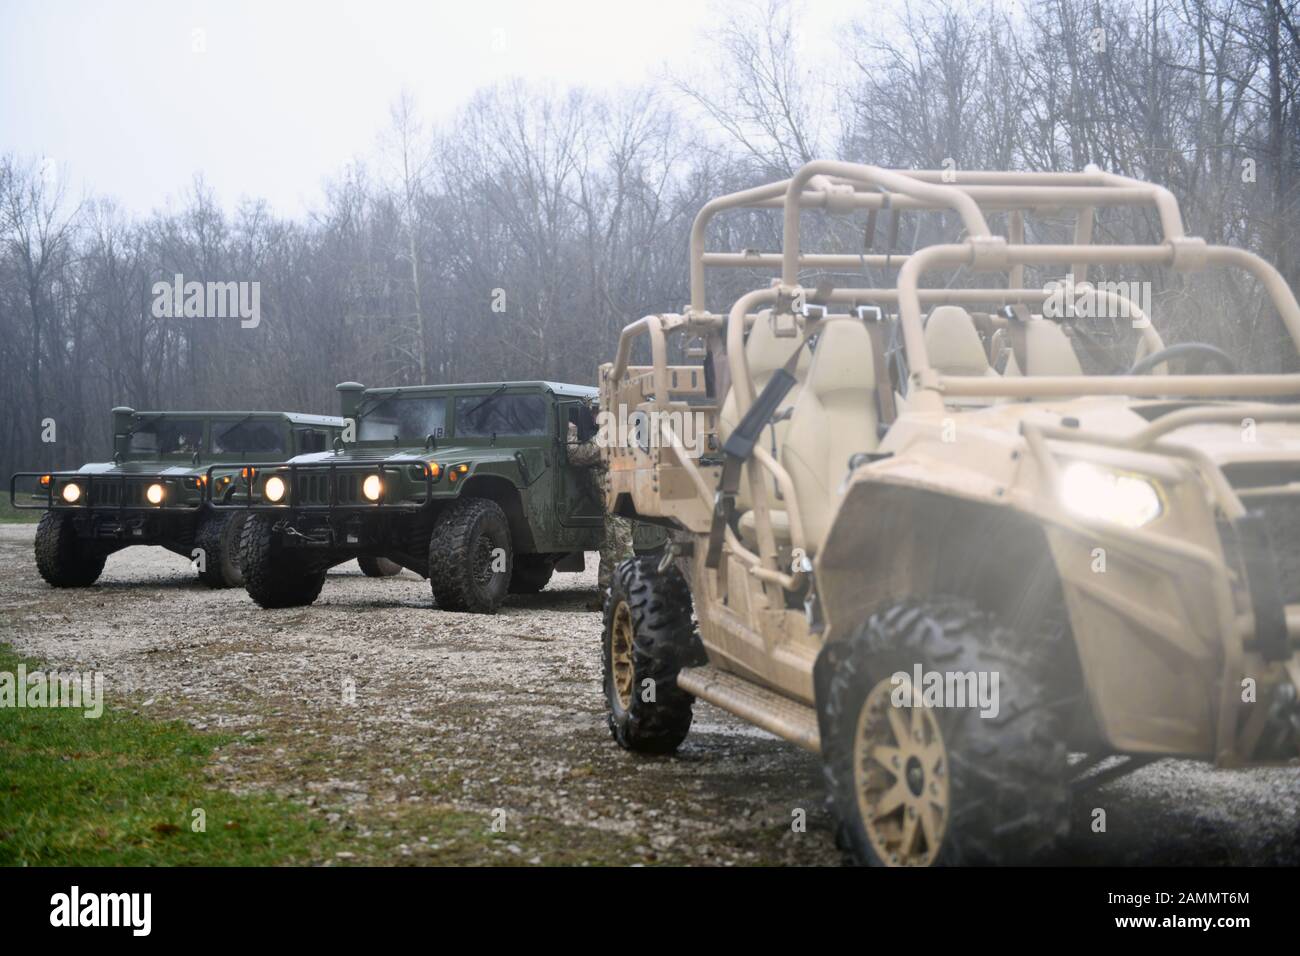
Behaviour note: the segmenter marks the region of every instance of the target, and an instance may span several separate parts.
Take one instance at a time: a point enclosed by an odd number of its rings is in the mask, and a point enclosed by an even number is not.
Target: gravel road
[[[199,731],[237,735],[213,757],[212,784],[237,791],[272,791],[300,803],[355,838],[358,862],[773,864],[837,864],[817,758],[700,702],[688,741],[673,758],[643,758],[620,751],[608,735],[601,692],[595,554],[582,575],[557,575],[540,595],[512,597],[495,617],[435,611],[426,582],[407,571],[391,579],[368,579],[351,563],[331,572],[319,601],[307,608],[266,612],[239,590],[213,591],[201,586],[183,560],[158,548],[132,548],[112,556],[98,585],[83,591],[55,591],[39,579],[32,560],[33,525],[0,525],[0,640],[54,668],[103,671],[108,697],[148,716],[183,719]],[[1089,864],[1300,864],[1300,766],[1233,772],[1166,759],[1084,797],[1072,810],[1073,833],[1059,862]],[[504,826],[504,835],[471,858],[452,853],[454,838],[426,833],[430,807]],[[1092,832],[1095,808],[1106,810],[1106,832]]]

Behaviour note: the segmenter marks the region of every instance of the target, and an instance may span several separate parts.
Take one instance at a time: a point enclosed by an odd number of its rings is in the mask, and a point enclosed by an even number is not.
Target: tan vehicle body
[[[1041,373],[1000,375],[984,367],[990,342],[1006,342],[1016,316],[982,315],[984,358],[966,353],[938,329],[946,319],[963,326],[962,311],[1014,307],[1039,331],[1048,289],[1023,288],[1025,265],[1060,265],[1092,301],[1129,310],[1139,334],[1135,360],[1164,349],[1158,322],[1114,291],[1085,284],[1089,264],[1166,266],[1189,271],[1218,266],[1245,271],[1261,283],[1294,341],[1300,342],[1300,307],[1274,268],[1252,253],[1187,237],[1173,196],[1162,188],[1098,171],[1062,174],[902,172],[836,162],[813,162],[788,181],[713,200],[699,213],[692,239],[692,303],[683,315],[651,315],[625,329],[616,360],[601,367],[601,407],[646,414],[656,441],[610,443],[607,507],[620,514],[664,521],[678,531],[673,556],[688,583],[708,664],[681,670],[679,686],[807,749],[819,751],[817,660],[826,645],[846,640],[872,613],[902,599],[933,594],[969,594],[1013,627],[1035,627],[1051,593],[1063,604],[1078,661],[1083,704],[1072,726],[1070,749],[1096,755],[1189,755],[1233,766],[1253,761],[1276,694],[1291,702],[1300,683],[1300,588],[1296,579],[1300,512],[1300,375],[1174,374],[1164,362],[1145,375],[1084,375],[1048,349]],[[947,210],[960,214],[965,240],[890,258],[900,269],[892,289],[801,288],[800,270],[856,269],[887,257],[808,253],[799,244],[799,211],[882,209]],[[799,360],[784,422],[769,423],[744,466],[732,521],[724,523],[720,561],[705,562],[717,510],[723,444],[775,368],[815,332],[819,349]],[[1061,493],[1063,468],[1083,461],[1118,476],[1138,475],[1159,494],[1159,516],[1135,528],[1067,507]],[[719,211],[756,207],[782,210],[785,229],[781,253],[712,253],[704,249],[705,228]],[[863,305],[880,308],[905,345],[905,382],[896,381],[896,415],[880,429],[869,337],[838,325],[864,325]],[[1118,205],[1155,207],[1165,235],[1160,245],[1094,245],[1090,241],[1095,208]],[[779,268],[781,279],[741,297],[725,316],[705,309],[705,267]],[[1076,216],[1075,243],[1056,246],[1024,244],[1024,216],[1044,212]],[[1225,529],[1261,508],[1276,553],[1248,562]],[[711,356],[725,392],[710,397],[701,365],[669,366],[666,357],[676,343]],[[997,282],[981,288],[924,287],[919,279],[960,266]],[[630,366],[633,345],[647,336],[653,364]],[[1008,236],[993,235],[984,217],[1007,212]],[[682,442],[686,421],[702,424],[703,434]],[[760,362],[758,339],[780,356]]]

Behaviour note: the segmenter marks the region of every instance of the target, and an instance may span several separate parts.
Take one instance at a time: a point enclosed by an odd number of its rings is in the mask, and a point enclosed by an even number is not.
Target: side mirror
[[[333,442],[333,449],[335,453],[342,453],[345,446],[342,437],[339,435],[335,435]]]
[[[134,409],[124,406],[119,406],[112,409],[113,439],[115,461],[119,460],[125,455],[129,441],[129,436],[134,417]]]

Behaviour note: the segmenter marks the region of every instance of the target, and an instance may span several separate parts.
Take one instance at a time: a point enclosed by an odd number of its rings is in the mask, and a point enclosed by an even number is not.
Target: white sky
[[[409,87],[426,119],[444,118],[479,88],[513,77],[600,90],[646,82],[668,63],[682,70],[711,26],[726,14],[727,0],[319,0],[313,4],[296,0],[118,0],[3,0],[0,4],[0,151],[50,159],[67,175],[75,190],[116,197],[130,212],[142,213],[176,203],[200,171],[227,206],[244,197],[267,198],[279,214],[298,215],[318,202],[322,183],[352,159],[372,152],[396,94]],[[833,57],[840,30],[851,17],[881,9],[878,0],[807,0],[800,39],[805,55]]]

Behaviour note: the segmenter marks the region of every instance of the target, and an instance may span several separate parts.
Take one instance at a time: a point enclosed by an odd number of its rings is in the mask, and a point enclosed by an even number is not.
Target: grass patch
[[[179,722],[155,723],[106,706],[100,718],[86,719],[82,710],[54,708],[0,708],[0,865],[259,865],[315,862],[334,852],[338,837],[301,807],[268,795],[237,796],[211,784],[204,770],[213,751],[232,739],[223,735],[197,734]],[[0,645],[0,671],[15,673],[19,662],[36,667]],[[195,832],[196,809],[203,811],[206,830]]]
[[[433,864],[438,865],[596,865],[657,860],[633,850],[640,840],[511,810],[505,832],[493,832],[491,814],[458,809],[449,802],[464,782],[455,770],[424,779],[400,754],[346,754],[345,765],[353,777],[372,782],[384,779],[381,766],[411,775],[408,798],[392,803],[373,801],[349,811],[325,794],[318,809],[271,793],[232,794],[214,771],[217,755],[245,756],[290,744],[290,756],[276,749],[276,759],[296,768],[276,783],[307,795],[308,782],[333,772],[311,763],[312,748],[292,748],[292,737],[267,727],[264,737],[194,731],[182,721],[143,718],[107,694],[102,716],[88,720],[81,709],[0,707],[0,865],[179,865],[212,866]],[[29,673],[44,668],[0,643],[0,671],[15,674],[21,662]],[[196,809],[204,810],[205,830],[193,830]],[[322,764],[340,756],[332,751],[316,751]]]
[[[38,523],[46,510],[15,509],[10,502],[6,491],[0,499],[0,523],[28,523],[33,524]]]

